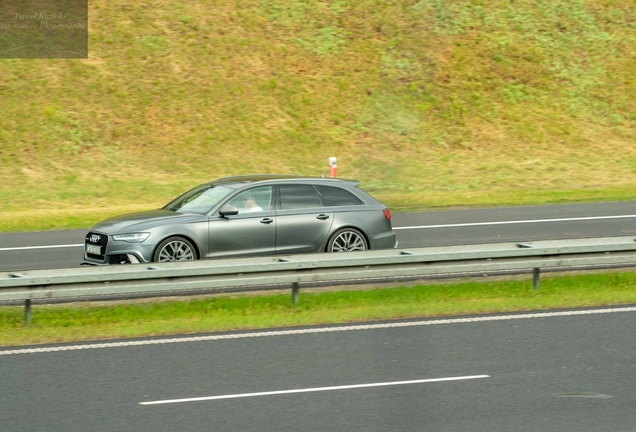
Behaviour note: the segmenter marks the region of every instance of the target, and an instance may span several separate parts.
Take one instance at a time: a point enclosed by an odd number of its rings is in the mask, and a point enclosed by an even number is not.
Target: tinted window
[[[281,208],[283,210],[304,208],[317,207],[322,207],[322,202],[320,197],[314,188],[310,185],[282,185],[278,187],[280,191]]]
[[[319,191],[329,206],[340,206],[361,205],[365,204],[361,200],[351,193],[341,188],[328,186],[316,186]]]
[[[226,205],[234,206],[238,208],[240,213],[263,211],[270,210],[270,206],[272,194],[272,187],[270,186],[265,187],[253,188],[238,194],[227,202]]]

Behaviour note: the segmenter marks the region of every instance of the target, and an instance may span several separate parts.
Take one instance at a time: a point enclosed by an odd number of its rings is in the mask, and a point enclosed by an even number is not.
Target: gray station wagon
[[[199,186],[178,197],[160,209],[123,215],[107,219],[94,225],[86,235],[83,265],[98,265],[175,261],[267,255],[324,252],[343,252],[397,247],[396,237],[392,229],[389,209],[357,187],[359,182],[354,180],[278,175],[248,175],[222,178]]]

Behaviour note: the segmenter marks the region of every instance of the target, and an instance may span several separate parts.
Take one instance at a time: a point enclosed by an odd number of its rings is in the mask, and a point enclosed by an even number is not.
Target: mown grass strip
[[[629,304],[636,304],[636,273],[611,273],[570,276],[544,277],[539,290],[533,290],[531,280],[491,281],[484,282],[468,281],[349,291],[301,292],[299,305],[291,305],[289,294],[253,296],[190,298],[184,300],[161,302],[156,301],[110,305],[87,303],[68,305],[35,305],[32,326],[23,327],[23,307],[0,307],[0,345],[6,346],[207,332],[244,329],[255,329],[396,319],[564,308]]]

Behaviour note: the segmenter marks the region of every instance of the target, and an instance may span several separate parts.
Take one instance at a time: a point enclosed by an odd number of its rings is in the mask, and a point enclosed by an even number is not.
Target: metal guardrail
[[[259,286],[289,284],[292,288],[292,302],[297,303],[300,283],[331,283],[353,281],[362,279],[393,278],[398,279],[407,277],[456,274],[489,273],[500,271],[532,271],[534,287],[538,286],[540,269],[556,269],[574,266],[625,265],[636,265],[636,241],[634,237],[612,237],[569,240],[539,241],[524,243],[503,243],[370,251],[341,254],[312,254],[199,261],[126,265],[122,266],[92,267],[0,273],[0,302],[25,301],[25,323],[30,321],[32,300],[47,301],[85,297],[124,295],[151,296],[160,293],[190,292],[194,290],[212,291],[230,288],[247,291]]]

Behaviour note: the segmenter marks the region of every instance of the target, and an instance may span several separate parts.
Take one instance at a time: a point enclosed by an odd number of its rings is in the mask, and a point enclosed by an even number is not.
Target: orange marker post
[[[337,170],[337,163],[336,157],[329,157],[330,175],[331,178],[336,178]]]

